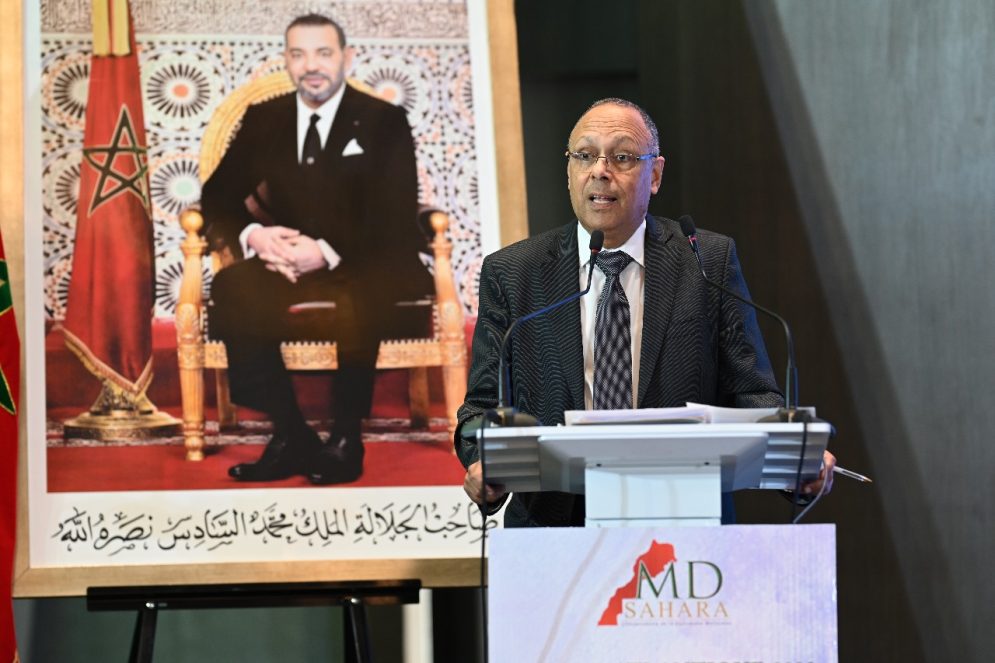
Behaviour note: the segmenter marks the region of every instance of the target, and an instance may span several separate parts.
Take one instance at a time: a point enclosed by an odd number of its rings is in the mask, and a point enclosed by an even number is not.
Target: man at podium
[[[508,497],[501,486],[483,485],[476,436],[485,411],[497,405],[500,343],[511,322],[586,288],[592,253],[587,250],[595,230],[604,233],[604,248],[596,254],[591,289],[583,298],[523,324],[509,341],[510,404],[546,425],[562,424],[566,410],[677,407],[693,402],[731,407],[778,407],[783,405],[753,310],[709,287],[703,280],[694,255],[676,221],[647,215],[649,198],[659,190],[664,166],[656,125],[642,108],[624,99],[610,98],[595,102],[576,123],[567,143],[567,186],[577,221],[511,245],[485,258],[480,275],[479,315],[474,335],[467,396],[458,414],[455,448],[467,471],[463,485],[470,499],[495,513]],[[549,492],[514,494],[505,513],[505,526],[583,526],[585,517],[584,496]],[[732,239],[700,230],[699,245],[705,271],[712,279],[749,298]],[[818,493],[828,472],[824,469],[818,480],[803,487],[803,493]],[[723,495],[723,521],[731,516],[731,495]],[[827,468],[835,460],[827,453]]]

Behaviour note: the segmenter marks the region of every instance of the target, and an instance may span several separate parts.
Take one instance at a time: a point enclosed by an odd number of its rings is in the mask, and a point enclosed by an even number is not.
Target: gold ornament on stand
[[[145,392],[131,393],[108,380],[102,380],[102,389],[96,400],[87,412],[64,422],[64,437],[100,440],[142,440],[161,437],[177,436],[181,434],[181,421],[157,409],[148,398]]]

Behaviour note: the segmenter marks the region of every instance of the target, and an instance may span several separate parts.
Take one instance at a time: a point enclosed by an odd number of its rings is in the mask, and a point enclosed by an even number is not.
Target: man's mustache
[[[304,73],[300,78],[303,79],[309,77],[313,77],[317,76],[328,82],[331,82],[331,78],[327,75],[321,72],[315,71],[309,71]]]

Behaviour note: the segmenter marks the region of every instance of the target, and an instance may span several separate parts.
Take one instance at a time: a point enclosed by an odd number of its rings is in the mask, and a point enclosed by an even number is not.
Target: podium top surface
[[[750,487],[776,489],[793,488],[804,439],[803,481],[817,476],[832,427],[828,422],[817,421],[805,425],[798,423],[634,424],[504,428],[488,428],[478,433],[478,441],[483,443],[486,480],[505,485],[510,491],[531,492],[550,490],[583,492],[583,482],[578,478],[586,467],[660,467],[711,464],[722,465],[724,491]]]

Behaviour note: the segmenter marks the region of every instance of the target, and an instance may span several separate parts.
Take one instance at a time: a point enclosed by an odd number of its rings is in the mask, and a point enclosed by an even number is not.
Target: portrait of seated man
[[[216,273],[210,291],[209,323],[212,336],[225,342],[232,402],[266,413],[273,424],[273,435],[258,461],[230,466],[228,475],[239,481],[270,481],[303,474],[315,485],[350,482],[361,476],[364,456],[360,424],[370,411],[377,353],[395,302],[423,297],[432,290],[432,278],[417,255],[426,243],[416,224],[418,197],[414,143],[405,110],[345,84],[354,54],[342,27],[330,18],[311,13],[294,19],[285,30],[285,65],[296,91],[249,107],[223,159],[204,186],[201,201],[211,248],[227,247],[240,260]],[[313,301],[334,302],[334,313],[304,335],[337,342],[338,368],[334,375],[331,436],[324,443],[304,418],[279,349],[298,316],[289,311],[293,305]]]

